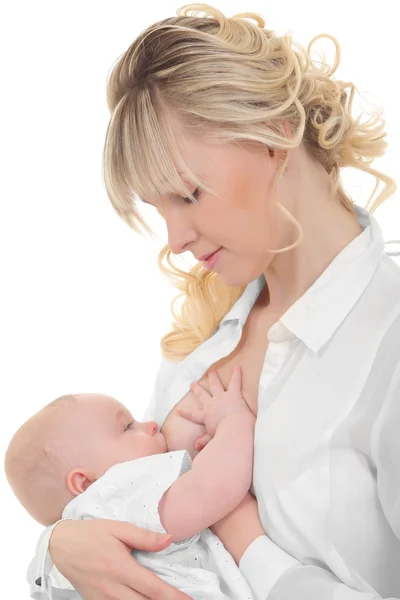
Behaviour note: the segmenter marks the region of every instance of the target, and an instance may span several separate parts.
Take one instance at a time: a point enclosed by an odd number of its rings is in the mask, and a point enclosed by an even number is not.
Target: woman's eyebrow
[[[156,205],[150,202],[144,198],[142,197],[140,197],[140,200],[145,203],[151,206],[155,207]],[[200,174],[196,174],[196,177],[200,178],[200,177],[204,175],[201,172]],[[189,188],[190,186],[190,182],[188,182]],[[181,172],[180,174],[182,174]],[[185,177],[184,178],[185,180]]]

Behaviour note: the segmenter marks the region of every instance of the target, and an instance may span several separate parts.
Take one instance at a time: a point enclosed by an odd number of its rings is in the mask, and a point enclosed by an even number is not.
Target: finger
[[[209,442],[212,438],[213,437],[209,434],[207,433],[197,439],[194,446],[196,450],[200,452]]]
[[[204,388],[197,382],[193,382],[190,386],[197,399],[201,400],[203,402],[210,399],[212,397],[211,396],[208,391]]]
[[[240,392],[242,391],[242,374],[241,367],[236,365],[233,370],[233,372],[228,388],[229,391]]]
[[[209,379],[210,389],[213,396],[217,395],[221,393],[225,392],[224,386],[223,385],[216,371],[210,371],[209,374]]]
[[[199,410],[194,408],[188,409],[190,408],[177,408],[177,413],[184,418],[185,418],[195,423],[200,424],[204,424],[204,414],[202,410]]]
[[[163,534],[142,528],[130,523],[122,521],[113,521],[110,522],[111,534],[116,538],[131,548],[152,552],[156,552],[169,546],[173,537],[167,534]]]
[[[134,567],[131,572],[131,581],[127,584],[137,593],[143,594],[143,596],[152,600],[192,600],[191,597],[180,591],[176,588],[162,580],[158,575],[139,564],[140,563],[135,562]],[[134,595],[131,600],[136,599]],[[128,596],[126,600],[130,599]]]
[[[113,588],[113,597],[118,598],[118,600],[150,600],[149,597],[142,594],[125,586],[119,585],[115,585],[115,593]],[[119,595],[115,595],[116,592]]]

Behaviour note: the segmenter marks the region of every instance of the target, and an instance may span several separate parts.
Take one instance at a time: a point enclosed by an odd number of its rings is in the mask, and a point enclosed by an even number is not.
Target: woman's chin
[[[237,271],[229,273],[222,270],[217,273],[220,279],[225,286],[234,288],[245,287],[250,283],[259,277],[262,273],[250,273],[243,270],[243,272],[239,272]]]

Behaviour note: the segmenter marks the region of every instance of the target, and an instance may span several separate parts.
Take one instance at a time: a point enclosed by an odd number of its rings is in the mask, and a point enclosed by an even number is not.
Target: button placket
[[[259,391],[259,398],[267,389],[269,385],[274,378],[280,371],[290,345],[290,339],[285,341],[275,342],[270,342],[266,352],[260,378]]]

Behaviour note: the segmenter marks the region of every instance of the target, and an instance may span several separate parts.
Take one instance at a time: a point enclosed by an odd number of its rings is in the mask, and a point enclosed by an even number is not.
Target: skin
[[[67,484],[70,491],[75,495],[82,493],[88,486],[99,478],[114,464],[160,453],[167,452],[166,443],[164,435],[158,431],[158,425],[154,421],[140,422],[134,419],[128,409],[115,399],[107,395],[95,394],[80,394],[75,397],[81,400],[76,408],[79,412],[79,422],[85,433],[85,443],[80,450],[80,458],[82,467],[72,469],[67,476]],[[75,410],[73,418],[77,417]]]
[[[15,434],[8,447],[5,459],[5,469],[9,483],[25,508],[38,522],[47,526],[61,518],[62,511],[66,504],[104,474],[114,464],[143,457],[166,452],[166,440],[154,421],[142,422],[136,421],[126,407],[110,396],[99,394],[78,394],[57,404],[51,403],[43,408],[24,423]],[[48,493],[47,482],[55,471],[57,475],[54,484],[55,495]],[[32,479],[35,483],[35,490],[32,494]],[[32,470],[33,464],[42,466]],[[25,457],[29,448],[29,460]],[[71,445],[71,439],[78,442]]]
[[[278,185],[278,199],[300,224],[304,233],[303,241],[297,248],[278,254],[269,251],[289,246],[298,239],[298,230],[277,209],[273,183],[283,154],[278,150],[272,158],[266,149],[257,148],[253,145],[237,144],[214,145],[203,139],[189,139],[176,121],[171,122],[186,165],[197,174],[203,174],[207,183],[220,197],[201,191],[196,204],[188,204],[179,196],[145,198],[163,215],[167,227],[169,248],[175,255],[191,251],[195,259],[223,247],[220,258],[214,269],[227,286],[244,286],[264,273],[267,283],[260,295],[263,311],[281,314],[299,298],[323,272],[341,250],[362,232],[356,218],[345,209],[333,187],[331,179],[322,166],[313,161],[303,146],[288,150],[287,168]],[[156,551],[160,547],[150,541],[149,532],[115,523],[91,523],[66,524],[57,527],[50,542],[50,553],[55,563],[78,577],[86,585],[80,595],[106,600],[116,596],[122,600],[153,599],[182,600],[188,597],[141,568],[126,554],[127,550],[121,541],[129,546]],[[79,566],[62,549],[66,547],[79,549],[81,558],[96,551],[96,565],[79,572]],[[185,436],[185,445],[195,444],[199,431],[192,429],[193,433]],[[90,544],[86,535],[93,536]]]
[[[267,150],[244,144],[236,145],[232,143],[221,145],[211,144],[205,140],[191,139],[185,135],[178,124],[172,121],[178,144],[188,166],[196,174],[203,173],[207,184],[218,194],[218,198],[206,192],[200,192],[197,204],[187,204],[180,196],[154,197],[146,200],[157,208],[165,220],[168,232],[168,246],[175,255],[190,251],[197,258],[223,247],[220,258],[213,269],[227,286],[239,286],[248,284],[263,273],[268,283],[268,296],[266,306],[283,308],[292,305],[319,276],[342,249],[362,231],[356,217],[345,209],[333,187],[331,179],[323,167],[312,160],[302,145],[288,151],[288,169],[280,180],[277,193],[279,201],[299,222],[304,232],[304,239],[296,249],[278,254],[271,253],[268,249],[279,249],[294,243],[299,235],[294,225],[286,220],[276,206],[273,190],[274,179],[280,165],[281,151],[277,150],[271,159]]]

